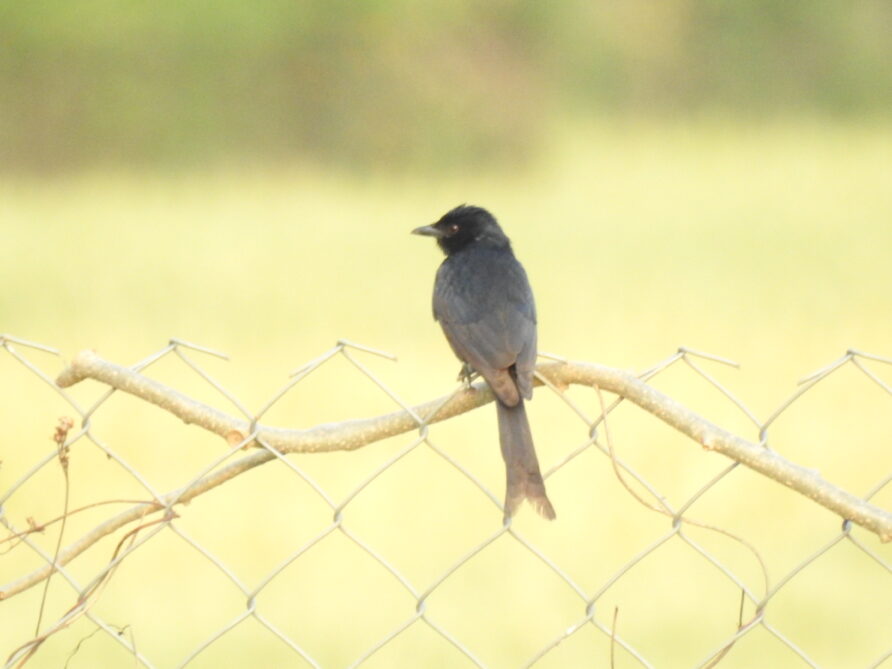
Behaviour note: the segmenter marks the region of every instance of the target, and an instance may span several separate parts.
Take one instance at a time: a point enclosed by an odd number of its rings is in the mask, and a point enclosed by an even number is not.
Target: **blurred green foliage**
[[[215,161],[311,160],[362,169],[424,166],[439,169],[490,161],[514,161],[537,155],[555,121],[569,115],[670,117],[706,114],[759,117],[783,114],[878,116],[892,104],[892,5],[886,0],[808,0],[725,2],[714,0],[628,0],[621,2],[570,0],[559,3],[498,0],[486,3],[448,0],[414,3],[403,0],[307,0],[132,2],[48,0],[4,3],[0,18],[0,165],[7,171],[61,169],[101,165],[185,165]]]

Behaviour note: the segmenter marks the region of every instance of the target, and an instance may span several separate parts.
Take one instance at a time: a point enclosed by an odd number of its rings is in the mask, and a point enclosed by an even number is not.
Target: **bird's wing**
[[[434,313],[456,355],[483,375],[500,399],[510,407],[518,403],[520,396],[529,397],[532,389],[532,375],[536,354],[536,317],[532,293],[523,268],[512,256],[481,255],[446,259],[438,272],[434,295]],[[508,368],[516,364],[513,376]]]

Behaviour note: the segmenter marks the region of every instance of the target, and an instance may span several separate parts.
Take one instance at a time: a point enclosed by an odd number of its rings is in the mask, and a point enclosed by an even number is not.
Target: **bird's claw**
[[[464,363],[457,378],[458,381],[462,382],[465,390],[470,389],[472,381],[478,374],[468,363]]]

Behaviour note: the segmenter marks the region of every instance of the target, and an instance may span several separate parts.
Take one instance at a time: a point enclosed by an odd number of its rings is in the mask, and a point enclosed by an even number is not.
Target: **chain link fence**
[[[128,369],[96,362],[106,386],[60,388],[54,349],[6,335],[0,337],[5,443],[0,451],[0,521],[7,532],[0,545],[0,649],[8,666],[395,666],[490,667],[531,666],[702,667],[715,666],[892,667],[892,550],[878,535],[834,515],[815,502],[689,442],[674,451],[679,434],[661,425],[659,455],[636,456],[651,418],[616,394],[568,386],[541,374],[533,408],[547,395],[561,428],[532,423],[537,443],[557,441],[564,446],[538,451],[559,519],[549,524],[527,512],[503,525],[499,508],[502,490],[486,484],[477,460],[457,445],[475,424],[456,416],[486,401],[479,392],[471,404],[444,411],[449,402],[469,394],[462,388],[419,409],[391,388],[369,358],[387,354],[345,341],[301,367],[256,412],[210,373],[201,356],[221,354],[177,339]],[[720,414],[734,428],[751,430],[760,449],[781,449],[798,433],[778,426],[811,396],[842,376],[859,391],[831,401],[841,414],[851,410],[870,441],[836,444],[854,471],[824,472],[833,481],[871,481],[854,495],[881,508],[892,508],[892,388],[885,378],[892,360],[852,350],[810,376],[765,419],[760,419],[712,370],[733,362],[682,348],[639,376],[650,385],[680,372],[724,405]],[[312,376],[330,372],[349,406],[353,387],[369,386],[393,411],[371,421],[351,419],[292,433],[265,426],[268,415]],[[172,364],[201,401],[149,378],[157,364]],[[221,440],[169,421],[168,412],[226,438]],[[42,397],[59,418],[52,442],[53,421],[30,400]],[[501,466],[492,430],[485,455]],[[314,471],[323,450],[341,454]],[[299,490],[300,502],[275,497],[282,490]],[[304,456],[283,445],[300,438]],[[709,459],[711,470],[684,464]],[[383,438],[387,446],[358,449]],[[158,480],[182,482],[163,488]]]

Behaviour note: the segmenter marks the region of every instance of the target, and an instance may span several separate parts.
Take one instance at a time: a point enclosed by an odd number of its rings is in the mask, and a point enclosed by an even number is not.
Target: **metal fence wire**
[[[221,354],[177,339],[132,367],[109,369],[105,385],[66,389],[55,384],[60,365],[52,348],[6,335],[0,337],[4,443],[0,447],[0,518],[6,534],[0,548],[0,649],[8,666],[440,666],[444,667],[583,666],[627,667],[788,666],[892,667],[892,553],[889,542],[767,478],[687,442],[683,456],[667,445],[656,464],[636,457],[636,425],[657,422],[614,394],[581,387],[578,394],[541,375],[536,400],[547,394],[559,409],[566,448],[541,463],[559,519],[549,524],[528,511],[502,524],[500,493],[453,444],[469,427],[457,416],[436,424],[390,387],[369,357],[387,354],[345,341],[302,366],[255,412],[210,373],[202,356]],[[726,421],[749,428],[760,448],[781,450],[797,434],[781,425],[810,396],[843,375],[861,390],[832,401],[837,412],[851,411],[871,443],[841,442],[836,447],[869,484],[854,496],[885,509],[892,507],[892,388],[885,378],[892,360],[852,350],[809,376],[764,420],[718,380],[728,361],[684,348],[639,376],[650,385],[671,374],[685,374],[724,403]],[[348,483],[331,484],[314,469],[316,454],[294,455],[265,423],[268,414],[308,378],[330,371],[346,389],[364,383],[392,407],[377,423],[391,450],[343,452],[333,468],[362,467]],[[208,440],[193,427],[165,425],[163,443],[143,431],[120,438],[144,414],[160,423],[168,410],[191,423],[188,411],[205,411],[206,427],[220,435],[190,456],[193,441]],[[320,426],[336,443],[320,450],[358,449],[366,422],[349,420]],[[151,379],[152,369],[162,361],[193,377],[188,385],[201,401]],[[300,489],[306,504],[264,502],[243,510],[259,490]],[[384,497],[396,485],[406,485],[410,496],[431,489],[397,515]],[[664,489],[684,468],[674,457],[712,462],[710,470],[694,469],[679,491]],[[462,492],[458,501],[438,502],[437,481],[446,476]],[[613,492],[615,507],[593,504],[593,489]],[[823,471],[829,481],[861,481],[849,471]],[[159,488],[175,461],[181,485]],[[405,482],[396,471],[403,465],[425,473]],[[857,412],[867,397],[878,412],[865,417]],[[242,476],[264,461],[264,478]],[[549,427],[533,423],[538,444]],[[22,442],[22,434],[44,434],[45,440]],[[208,493],[209,505],[188,504]],[[169,444],[168,428],[181,435]],[[232,528],[251,526],[244,536]],[[60,420],[46,423],[49,410]]]

